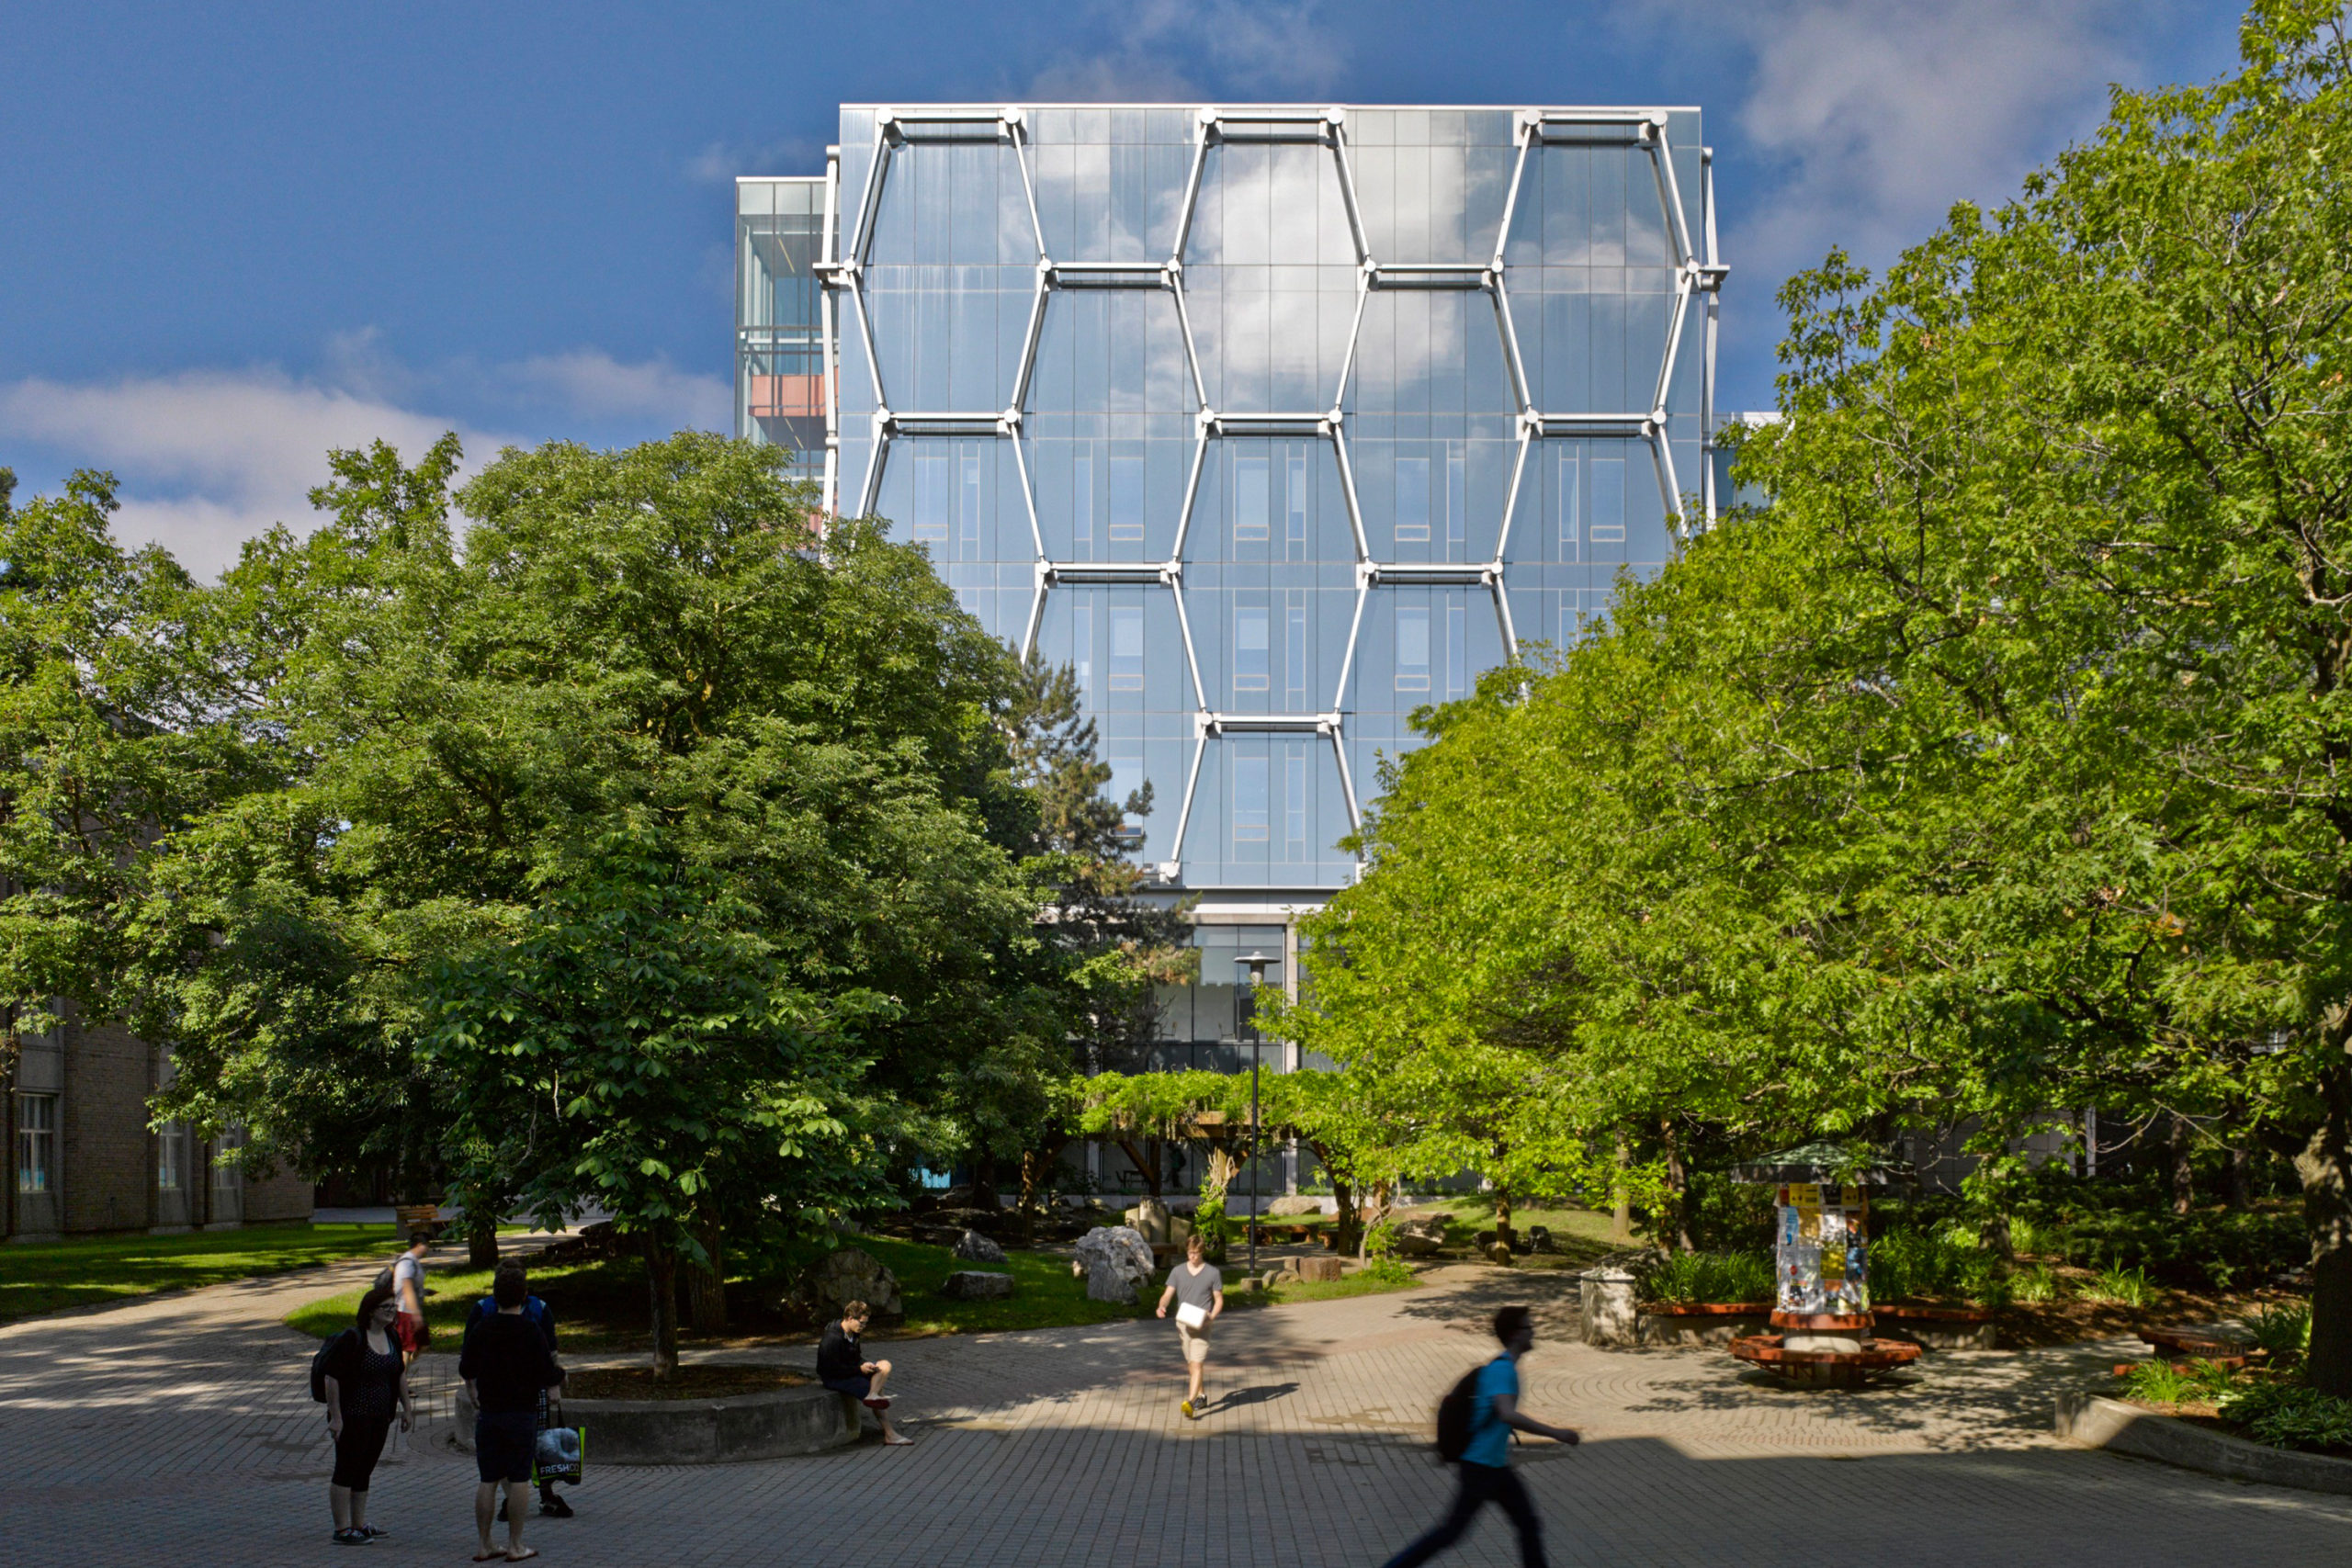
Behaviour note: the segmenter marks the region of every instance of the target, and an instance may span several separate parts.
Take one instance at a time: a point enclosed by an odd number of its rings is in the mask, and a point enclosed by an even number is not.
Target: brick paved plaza
[[[1546,1517],[1555,1562],[1600,1564],[2164,1564],[2352,1562],[2352,1501],[2218,1481],[2117,1456],[2063,1449],[2047,1438],[2054,1388],[2095,1373],[2126,1348],[1931,1356],[1912,1385],[1847,1394],[1799,1394],[1753,1385],[1718,1351],[1602,1354],[1568,1338],[1560,1278],[1459,1268],[1416,1292],[1228,1315],[1219,1327],[1209,1417],[1186,1425],[1176,1413],[1182,1374],[1166,1325],[1144,1323],[893,1346],[912,1447],[726,1467],[593,1470],[572,1520],[533,1520],[529,1540],[548,1563],[1098,1564],[1375,1565],[1437,1513],[1449,1478],[1425,1457],[1424,1428],[1438,1393],[1487,1347],[1476,1325],[1505,1299],[1538,1303],[1550,1336],[1527,1361],[1526,1407],[1586,1430],[1583,1448],[1522,1447],[1517,1460]],[[360,1282],[369,1264],[0,1329],[0,1564],[278,1564],[334,1558],[324,1492],[331,1453],[304,1376],[311,1342],[278,1324],[297,1302]],[[451,1354],[424,1359],[431,1424],[378,1471],[370,1517],[395,1532],[369,1562],[460,1563],[471,1554],[471,1461],[446,1449]],[[1449,1562],[1515,1563],[1508,1528],[1491,1517]]]

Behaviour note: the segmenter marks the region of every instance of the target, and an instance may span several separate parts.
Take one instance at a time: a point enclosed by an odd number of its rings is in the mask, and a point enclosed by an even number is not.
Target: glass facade
[[[792,447],[842,514],[874,513],[927,549],[965,605],[1001,638],[1075,667],[1120,795],[1150,784],[1140,853],[1168,888],[1199,893],[1203,927],[1277,932],[1358,872],[1342,849],[1386,758],[1411,748],[1413,710],[1456,698],[1527,642],[1572,640],[1622,570],[1656,570],[1677,534],[1714,515],[1712,372],[1717,284],[1710,163],[1695,109],[1303,107],[846,106],[823,178],[739,182],[739,433]],[[1170,1040],[1199,1047],[1237,1038],[1225,942],[1204,947],[1203,985],[1170,1005]]]

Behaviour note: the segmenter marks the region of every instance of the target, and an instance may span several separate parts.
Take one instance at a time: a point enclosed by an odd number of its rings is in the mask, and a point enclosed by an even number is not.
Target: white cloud
[[[300,530],[316,523],[306,492],[328,479],[327,452],[384,439],[413,461],[447,430],[457,428],[474,463],[493,454],[503,438],[345,389],[296,380],[273,368],[235,372],[204,371],[73,385],[33,378],[0,387],[0,437],[48,446],[62,456],[66,466],[110,468],[123,480],[123,507],[116,521],[117,535],[128,544],[161,543],[198,575],[210,575],[234,561],[241,543],[280,521]]]
[[[111,469],[123,483],[116,534],[130,546],[158,542],[200,576],[232,565],[243,542],[279,522],[301,531],[317,524],[307,492],[328,479],[327,453],[384,440],[413,461],[447,431],[458,431],[472,470],[504,446],[536,439],[499,426],[556,434],[587,422],[652,435],[681,428],[725,430],[731,424],[731,393],[723,379],[682,371],[662,359],[631,364],[590,348],[487,367],[465,362],[428,371],[405,366],[384,351],[373,329],[338,335],[327,346],[323,378],[300,379],[274,367],[128,377],[109,382],[68,383],[37,378],[0,384],[0,443],[47,449],[59,470],[82,467]],[[489,422],[450,412],[453,408],[489,409],[499,416]]]
[[[1814,263],[1834,243],[1875,265],[1931,231],[1956,200],[1996,203],[2015,193],[2021,175],[2099,123],[2110,82],[2136,77],[2172,6],[2160,0],[1655,0],[1644,21],[1724,31],[1753,51],[1754,74],[1734,118],[1757,153],[1784,164],[1785,178],[1759,196],[1755,213],[1727,237],[1727,260],[1776,276]]]
[[[599,350],[579,350],[558,355],[536,356],[499,369],[496,374],[530,402],[555,407],[588,419],[651,420],[670,429],[727,430],[732,426],[732,392],[727,382],[716,377],[681,371],[663,359],[628,365]]]
[[[1093,0],[1082,12],[1090,23],[1112,28],[1106,47],[1069,51],[1050,62],[1029,85],[1026,96],[1076,102],[1196,100],[1233,91],[1253,97],[1318,96],[1331,90],[1348,65],[1345,42],[1319,19],[1319,0],[1266,0],[1255,5],[1238,0]]]

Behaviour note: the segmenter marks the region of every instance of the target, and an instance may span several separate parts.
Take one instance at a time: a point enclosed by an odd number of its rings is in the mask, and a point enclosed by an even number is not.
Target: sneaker
[[[542,1517],[573,1517],[574,1511],[567,1502],[559,1496],[549,1494],[542,1496],[540,1502],[540,1513]]]
[[[1193,1402],[1188,1398],[1181,1402],[1180,1408],[1182,1416],[1189,1419],[1198,1417]]]
[[[365,1530],[354,1528],[346,1528],[334,1532],[333,1539],[335,1543],[343,1545],[365,1545],[372,1543],[372,1537]]]
[[[382,1527],[372,1525],[357,1528],[371,1540],[382,1539],[388,1536],[390,1532]]]

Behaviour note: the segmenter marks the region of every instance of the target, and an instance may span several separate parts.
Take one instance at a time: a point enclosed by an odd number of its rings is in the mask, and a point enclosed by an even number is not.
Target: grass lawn
[[[1290,1280],[1263,1292],[1228,1294],[1229,1305],[1274,1305],[1342,1299],[1419,1288],[1419,1280],[1392,1283],[1380,1280],[1360,1271],[1332,1281]]]
[[[1540,1224],[1551,1232],[1554,1250],[1550,1254],[1519,1253],[1514,1266],[1532,1268],[1584,1268],[1606,1255],[1624,1250],[1628,1244],[1611,1241],[1611,1215],[1580,1209],[1514,1207],[1512,1217],[1514,1230],[1523,1238],[1528,1229]],[[1495,1228],[1491,1198],[1470,1194],[1401,1206],[1396,1212],[1399,1216],[1424,1216],[1442,1213],[1452,1221],[1447,1247],[1433,1260],[1443,1261],[1478,1260],[1472,1243],[1476,1233]],[[1336,1215],[1309,1215],[1282,1224],[1299,1223],[1317,1231],[1336,1225]]]
[[[392,1224],[287,1224],[163,1236],[112,1235],[40,1244],[13,1244],[0,1247],[0,1324],[69,1308],[110,1303],[164,1291],[196,1287],[296,1269],[379,1252],[389,1266],[400,1246]]]
[[[975,1266],[956,1258],[947,1247],[882,1236],[863,1236],[854,1243],[873,1254],[899,1278],[906,1316],[903,1325],[874,1327],[872,1337],[892,1338],[1091,1324],[1141,1316],[1148,1309],[1089,1300],[1066,1258],[1046,1254],[1009,1249],[1006,1264],[985,1267],[1015,1276],[1015,1294],[1009,1300],[963,1303],[938,1294],[949,1273]],[[554,1311],[564,1349],[633,1351],[650,1348],[650,1303],[641,1259],[628,1258],[532,1269],[531,1287]],[[780,1315],[774,1304],[784,1290],[786,1274],[729,1277],[729,1332],[722,1338],[707,1338],[682,1329],[683,1346],[814,1341],[816,1329]],[[472,1305],[491,1289],[488,1272],[461,1271],[434,1275],[425,1314],[436,1347],[456,1349]],[[360,1293],[354,1292],[306,1303],[285,1319],[294,1328],[322,1337],[350,1325]]]

